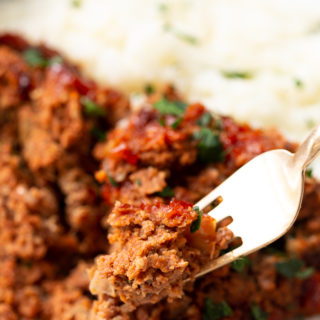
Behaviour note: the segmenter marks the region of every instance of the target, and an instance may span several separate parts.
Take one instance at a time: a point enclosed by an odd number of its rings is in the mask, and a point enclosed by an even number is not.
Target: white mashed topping
[[[61,51],[80,65],[86,73],[101,83],[115,86],[129,92],[141,90],[146,83],[162,84],[168,82],[174,83],[189,101],[199,100],[212,110],[231,115],[241,121],[247,121],[256,126],[273,126],[278,128],[291,139],[301,141],[313,125],[320,122],[320,1],[314,0],[139,0],[1,0],[0,5],[0,31],[17,31],[33,41],[43,41]],[[229,78],[224,75],[224,71],[241,73],[250,79]],[[316,169],[317,176],[320,170]]]

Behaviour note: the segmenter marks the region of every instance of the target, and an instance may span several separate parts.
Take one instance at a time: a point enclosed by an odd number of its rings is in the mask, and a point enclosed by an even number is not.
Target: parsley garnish
[[[295,87],[302,88],[304,85],[301,79],[295,78],[294,80],[294,84],[297,86]]]
[[[313,170],[311,168],[307,170],[306,171],[306,176],[310,178],[312,177]]]
[[[114,178],[108,173],[107,172],[108,179],[111,185],[115,187],[118,187],[119,186],[118,182],[116,182]]]
[[[183,41],[187,42],[190,44],[195,45],[198,43],[198,39],[194,36],[181,31],[175,29],[169,24],[165,24],[163,28],[165,32],[170,32],[174,35],[179,39]]]
[[[91,133],[97,140],[104,141],[106,140],[106,133],[100,128],[96,126],[94,126],[93,128],[92,126]]]
[[[278,273],[288,278],[292,278],[295,277],[303,279],[311,276],[314,272],[313,268],[307,268],[303,270],[302,269],[304,266],[304,262],[300,260],[295,258],[292,258],[285,261],[275,263],[275,267]]]
[[[198,210],[200,209],[196,206],[192,209],[199,214],[198,215],[198,216],[196,220],[192,222],[191,226],[190,227],[190,232],[193,233],[197,231],[198,230],[199,230],[201,224],[203,212],[202,210]]]
[[[198,119],[197,124],[200,126],[205,127],[209,125],[213,118],[211,114],[208,112],[205,113]]]
[[[23,52],[23,57],[28,64],[33,67],[46,67],[48,63],[47,59],[46,59],[38,49],[34,48],[29,48]]]
[[[167,11],[168,11],[168,5],[165,3],[160,3],[158,7],[159,11],[163,13]]]
[[[223,76],[230,79],[251,79],[253,77],[252,73],[248,72],[236,71],[222,71]]]
[[[174,129],[175,129],[179,126],[183,119],[184,118],[180,117],[178,118],[171,124],[171,128]]]
[[[169,114],[178,116],[182,116],[184,112],[187,105],[186,103],[179,101],[170,101],[168,100],[164,97],[162,97],[162,99],[158,101],[153,104],[154,108],[156,109],[163,115]]]
[[[231,316],[232,314],[232,310],[225,300],[218,304],[214,302],[211,298],[206,298],[204,308],[203,320],[218,320],[226,316]]]
[[[252,307],[251,305],[251,314],[253,319],[256,320],[267,320],[268,314],[268,313],[263,310],[257,305],[253,305]]]
[[[154,91],[155,91],[153,86],[151,84],[147,84],[145,87],[144,92],[145,90],[145,93],[149,95],[150,94],[154,93]]]
[[[105,116],[106,113],[104,109],[102,108],[97,104],[93,101],[87,97],[85,97],[85,96],[81,98],[81,103],[82,103],[84,107],[84,111],[86,115],[90,116],[99,117]]]
[[[313,267],[310,267],[303,270],[299,271],[295,274],[296,277],[300,279],[304,279],[308,278],[313,275],[314,271],[315,271]]]
[[[156,193],[158,196],[163,197],[174,197],[175,195],[174,191],[171,187],[167,186],[161,191]]]
[[[231,263],[231,268],[238,272],[239,273],[241,273],[245,267],[250,265],[250,261],[249,258],[245,257],[241,257]]]
[[[158,120],[158,121],[162,127],[165,127],[166,125],[165,121],[163,117],[160,117]]]
[[[71,5],[75,8],[80,8],[82,4],[82,0],[72,0]]]
[[[136,179],[136,184],[139,186],[143,185],[142,184],[140,179]]]
[[[198,156],[200,161],[208,163],[208,162],[221,161],[223,160],[224,156],[222,143],[221,142],[218,133],[214,132],[208,128],[201,128],[201,130],[196,132],[195,131],[194,138],[199,140],[198,147]]]

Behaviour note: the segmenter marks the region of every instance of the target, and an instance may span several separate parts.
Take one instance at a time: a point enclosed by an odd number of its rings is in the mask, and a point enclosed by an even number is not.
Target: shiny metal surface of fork
[[[282,149],[268,151],[256,157],[238,170],[220,185],[196,204],[201,210],[214,201],[218,196],[222,196],[223,200],[218,206],[208,213],[219,222],[230,215],[233,219],[232,223],[227,226],[235,235],[242,238],[242,245],[235,249],[211,261],[200,270],[196,277],[201,276],[235,260],[268,245],[282,236],[291,228],[298,214],[301,205],[305,172],[307,167],[320,151],[320,126],[318,126],[299,147],[295,154]]]

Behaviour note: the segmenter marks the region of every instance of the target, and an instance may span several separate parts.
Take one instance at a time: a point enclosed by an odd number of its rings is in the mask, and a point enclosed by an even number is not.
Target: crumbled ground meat
[[[197,219],[198,215],[192,208],[192,204],[177,200],[173,200],[167,205],[157,202],[150,204],[142,204],[138,206],[117,203],[108,218],[108,222],[111,227],[108,237],[111,247],[109,255],[99,257],[96,261],[96,265],[91,271],[91,279],[90,289],[92,293],[100,296],[104,294],[114,297],[119,297],[121,301],[134,308],[137,306],[149,303],[155,303],[168,296],[169,300],[182,297],[184,281],[194,276],[201,264],[211,258],[217,257],[224,241],[217,240],[215,220],[209,216],[203,217],[202,227],[195,233],[190,232],[191,224]],[[222,236],[229,241],[232,236],[230,231]],[[202,242],[206,241],[211,244],[205,248]],[[226,250],[226,244],[221,248]]]
[[[166,215],[174,204],[194,203],[219,184],[238,168],[258,154],[276,148],[283,148],[294,151],[296,146],[288,142],[275,130],[257,130],[226,117],[208,114],[204,106],[198,103],[187,105],[171,86],[162,93],[151,93],[140,111],[132,111],[127,97],[112,88],[101,88],[83,76],[58,53],[44,46],[33,46],[17,36],[5,34],[0,37],[0,320],[48,320],[53,319],[72,320],[108,320],[215,319],[223,307],[228,309],[228,316],[221,315],[220,319],[246,320],[258,317],[269,320],[281,320],[320,313],[320,184],[312,178],[306,178],[304,202],[296,224],[288,234],[270,246],[250,256],[242,267],[233,264],[224,267],[195,281],[186,282],[182,289],[182,279],[193,275],[204,260],[216,257],[221,249],[226,248],[231,235],[226,227],[215,227],[214,220],[204,213],[199,231],[190,234],[190,224],[197,218],[191,204],[180,210],[182,222],[174,224],[179,215],[169,219]],[[25,56],[30,48],[40,56],[42,63],[30,65]],[[88,269],[91,269],[91,288],[97,297],[90,295]],[[58,56],[63,59],[52,64],[51,59]],[[149,294],[142,298],[136,294],[144,292]],[[155,108],[154,104],[159,101],[161,105]],[[292,270],[292,260],[296,269]]]

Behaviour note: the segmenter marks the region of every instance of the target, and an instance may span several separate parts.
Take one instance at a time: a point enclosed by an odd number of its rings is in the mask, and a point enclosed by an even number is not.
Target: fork
[[[291,227],[296,219],[301,206],[305,173],[307,167],[320,151],[320,124],[311,133],[299,147],[295,153],[280,149],[266,152],[256,157],[238,170],[220,185],[194,205],[201,210],[222,197],[223,201],[209,213],[218,223],[228,219],[232,221],[228,226],[234,235],[241,238],[242,244],[230,252],[226,253],[204,265],[195,277],[199,277],[235,260],[270,244],[286,233]]]

